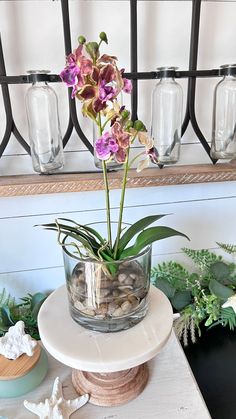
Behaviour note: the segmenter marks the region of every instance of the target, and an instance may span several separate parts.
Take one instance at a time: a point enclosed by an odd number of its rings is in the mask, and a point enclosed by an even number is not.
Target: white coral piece
[[[36,347],[37,343],[34,339],[33,340],[29,334],[25,334],[24,327],[25,326],[23,321],[18,321],[14,326],[10,327],[8,331],[4,336],[0,338],[0,354],[9,359],[15,360],[23,354],[27,354],[28,356],[32,356],[34,352],[34,348]]]
[[[77,410],[85,404],[86,404],[89,399],[89,395],[84,393],[84,395],[72,400],[65,400],[63,396],[62,389],[62,385],[58,376],[54,382],[53,389],[51,397],[43,402],[38,403],[38,404],[30,402],[26,400],[24,402],[24,406],[30,411],[35,414],[41,419],[67,419]]]

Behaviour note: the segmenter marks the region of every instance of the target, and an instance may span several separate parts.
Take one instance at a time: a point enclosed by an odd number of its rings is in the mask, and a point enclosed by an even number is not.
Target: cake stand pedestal
[[[153,358],[163,347],[169,338],[172,328],[173,317],[171,305],[165,295],[159,290],[151,285],[150,294],[149,309],[145,318],[138,324],[127,330],[114,333],[104,333],[96,332],[86,329],[75,322],[70,316],[68,304],[66,287],[62,286],[51,294],[43,304],[39,312],[38,321],[39,330],[42,342],[45,347],[52,356],[64,364],[73,368],[72,381],[75,388],[80,394],[90,393],[90,403],[102,406],[111,406],[123,404],[132,399],[142,392],[148,380],[148,368],[146,362]]]

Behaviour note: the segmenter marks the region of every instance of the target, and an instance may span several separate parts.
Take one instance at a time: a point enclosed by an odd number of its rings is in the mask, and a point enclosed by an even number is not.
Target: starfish
[[[0,338],[0,354],[9,359],[15,360],[23,354],[27,354],[28,356],[32,356],[34,352],[33,350],[37,344],[35,340],[30,337],[32,336],[25,334],[24,327],[25,326],[23,321],[18,321],[14,326],[10,327],[8,331],[4,336]]]
[[[33,413],[37,415],[41,419],[68,419],[74,412],[87,403],[89,399],[89,395],[85,394],[75,399],[71,400],[65,400],[63,396],[62,389],[62,385],[58,376],[54,382],[53,389],[51,397],[43,402],[38,403],[38,404],[30,402],[26,400],[24,402],[24,406]]]

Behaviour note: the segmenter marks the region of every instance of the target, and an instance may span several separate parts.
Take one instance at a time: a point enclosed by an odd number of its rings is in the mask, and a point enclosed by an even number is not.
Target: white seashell
[[[14,326],[10,327],[8,331],[4,336],[0,338],[0,355],[2,355],[6,358],[15,360],[23,354],[27,354],[28,356],[32,356],[34,352],[33,350],[38,343],[27,334],[25,334],[24,327],[25,326],[23,321],[18,321]]]
[[[43,402],[37,403],[39,404],[28,402],[26,399],[24,402],[24,406],[30,411],[35,414],[41,419],[67,419],[77,410],[89,401],[89,394],[84,394],[84,395],[72,400],[65,400],[63,396],[62,389],[62,385],[58,376],[54,382],[53,389],[51,397]]]

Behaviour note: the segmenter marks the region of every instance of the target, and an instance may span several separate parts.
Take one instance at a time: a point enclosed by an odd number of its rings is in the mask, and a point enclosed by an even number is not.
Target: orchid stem
[[[106,203],[106,208],[107,222],[108,240],[109,245],[112,250],[112,240],[111,227],[110,210],[110,206],[109,187],[107,174],[107,170],[106,163],[103,159],[102,163],[103,173],[105,189]]]
[[[107,124],[113,117],[113,116],[109,118],[104,122],[104,124],[102,126],[102,130],[104,130],[104,129]]]
[[[137,154],[131,161],[129,165],[128,169],[130,169],[135,161],[136,160],[143,155],[144,155],[144,152],[140,152],[142,153]]]
[[[109,186],[108,181],[107,170],[106,161],[102,160],[102,164],[104,183],[105,188],[106,208],[107,227],[108,239],[108,243],[110,247],[111,250],[112,248],[112,239],[111,228],[110,209],[110,205]],[[99,111],[98,119],[99,135],[102,135],[103,130],[101,122],[101,115]]]
[[[129,156],[130,146],[127,150],[126,162],[124,168],[124,174],[122,184],[122,189],[120,203],[120,207],[118,224],[117,231],[117,235],[115,243],[114,255],[114,259],[118,258],[117,257],[118,250],[120,237],[122,225],[123,212],[125,195],[126,185],[127,181],[127,177],[129,166]]]

